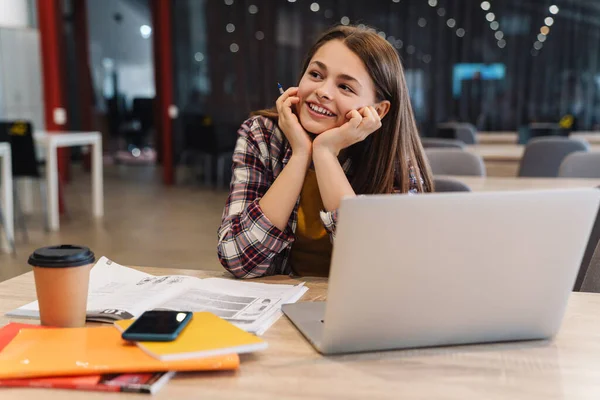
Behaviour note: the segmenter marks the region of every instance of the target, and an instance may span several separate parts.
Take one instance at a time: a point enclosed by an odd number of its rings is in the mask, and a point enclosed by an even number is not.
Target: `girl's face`
[[[375,90],[373,82],[360,58],[353,52],[340,40],[331,40],[323,45],[314,55],[299,84],[298,96],[300,100],[297,106],[297,110],[300,122],[306,131],[315,134],[319,134],[333,128],[341,126],[348,121],[346,114],[350,111],[359,109],[366,106],[375,105]]]

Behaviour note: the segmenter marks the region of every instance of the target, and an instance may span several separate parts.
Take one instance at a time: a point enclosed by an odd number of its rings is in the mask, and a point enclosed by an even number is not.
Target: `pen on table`
[[[284,92],[283,88],[279,82],[277,84],[279,91],[279,92],[281,95],[285,93]]]

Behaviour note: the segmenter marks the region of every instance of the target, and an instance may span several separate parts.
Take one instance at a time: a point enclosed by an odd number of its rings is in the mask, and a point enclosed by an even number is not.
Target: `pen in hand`
[[[284,92],[283,88],[279,82],[277,84],[279,91],[279,92],[282,96],[284,93]]]

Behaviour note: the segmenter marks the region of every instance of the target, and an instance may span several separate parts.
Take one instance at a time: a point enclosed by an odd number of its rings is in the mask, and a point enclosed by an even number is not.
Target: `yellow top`
[[[291,266],[295,274],[304,276],[308,275],[315,276],[328,276],[329,272],[332,247],[328,233],[325,229],[320,217],[320,211],[324,209],[317,182],[316,173],[313,169],[309,169],[304,182],[300,196],[300,202],[298,210],[298,222],[295,234],[296,238],[291,250]]]

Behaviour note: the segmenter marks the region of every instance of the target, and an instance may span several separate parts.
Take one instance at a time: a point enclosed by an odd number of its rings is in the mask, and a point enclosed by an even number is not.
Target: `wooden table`
[[[466,183],[474,192],[497,191],[541,190],[550,189],[590,188],[596,187],[600,187],[600,179],[552,178],[504,177],[494,177],[490,176],[484,177],[462,176],[449,176],[447,177]]]
[[[483,131],[477,133],[476,136],[479,144],[517,144],[518,140],[518,133],[514,131]]]
[[[481,144],[477,145],[470,145],[466,147],[467,151],[480,155],[485,161],[502,161],[519,162],[523,155],[525,149],[525,145],[515,144],[494,145],[488,144]],[[592,144],[590,146],[590,151],[595,152],[600,152],[600,145]]]
[[[466,150],[470,152],[478,155],[483,158],[488,176],[517,176],[519,167],[519,164],[524,152],[524,146],[516,144],[480,144],[467,146]]]
[[[486,161],[520,161],[523,155],[525,149],[524,145],[515,144],[493,145],[480,144],[478,145],[471,145],[467,146],[467,150],[482,157]]]
[[[286,398],[309,399],[438,399],[512,399],[517,398],[556,399],[599,399],[600,392],[600,295],[574,293],[570,299],[564,323],[557,337],[552,341],[536,341],[372,353],[325,357],[319,355],[284,316],[263,336],[269,342],[269,349],[255,355],[243,356],[240,371],[227,373],[179,374],[152,399],[281,399]],[[136,395],[38,389],[1,389],[0,396],[3,400],[39,399],[70,399],[143,398]],[[33,300],[35,296],[32,274],[28,273],[0,284],[0,325],[10,322],[2,315],[7,311]],[[327,283],[323,278],[304,279],[310,289],[302,300],[325,300]],[[200,277],[219,276],[224,274],[196,271],[143,268],[147,272],[154,274],[186,274]],[[278,283],[298,283],[285,276],[264,278],[259,281]]]
[[[480,131],[476,136],[479,144],[518,144],[518,133],[514,131]],[[569,134],[570,138],[582,139],[588,142],[592,145],[600,145],[600,131],[574,131]]]
[[[569,137],[574,138],[582,139],[588,142],[592,145],[600,145],[600,132],[596,131],[577,131],[570,133]]]
[[[467,146],[466,150],[482,157],[485,163],[488,176],[496,176],[513,177],[517,176],[520,162],[524,154],[525,146],[518,144],[480,144]],[[591,151],[600,152],[600,145],[591,145]]]

